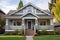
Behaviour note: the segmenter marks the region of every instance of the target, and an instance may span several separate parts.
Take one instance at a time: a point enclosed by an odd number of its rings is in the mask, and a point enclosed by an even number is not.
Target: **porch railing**
[[[19,30],[24,28],[21,26],[9,26],[9,29],[14,30],[19,29]]]
[[[42,25],[35,25],[34,28],[35,32],[37,30],[35,29],[42,30],[44,29],[49,30],[54,30],[54,26],[52,25],[40,26]]]
[[[39,24],[38,29],[43,30],[41,29],[52,30],[54,29],[54,26],[52,25],[40,26]]]

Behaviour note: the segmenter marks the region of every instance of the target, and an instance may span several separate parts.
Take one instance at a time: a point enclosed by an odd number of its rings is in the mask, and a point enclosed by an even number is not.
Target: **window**
[[[21,25],[21,21],[19,20],[14,20],[13,23],[14,26],[20,26]]]
[[[23,10],[21,10],[16,13],[23,13]]]
[[[13,25],[16,26],[16,22],[14,20]]]
[[[17,25],[20,26],[21,24],[21,22],[19,21],[17,21]]]
[[[40,21],[40,25],[47,25],[47,21]]]
[[[27,13],[28,12],[32,12],[32,7],[28,7]]]

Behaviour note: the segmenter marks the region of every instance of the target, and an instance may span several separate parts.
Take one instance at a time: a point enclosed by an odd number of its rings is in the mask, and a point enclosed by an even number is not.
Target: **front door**
[[[28,25],[27,23],[28,29],[31,29],[31,21],[28,21]]]

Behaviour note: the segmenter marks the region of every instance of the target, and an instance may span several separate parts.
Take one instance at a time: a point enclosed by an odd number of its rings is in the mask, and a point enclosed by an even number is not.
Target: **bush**
[[[59,28],[57,28],[54,30],[54,34],[59,35],[60,35],[60,31]]]
[[[47,31],[44,29],[41,30],[43,31],[36,30],[37,34],[40,35],[54,35],[56,33],[53,31]],[[57,31],[56,30],[56,32],[57,32]]]
[[[16,35],[16,33],[14,32],[6,32],[3,34],[8,35]]]
[[[42,35],[47,35],[47,31],[44,29],[39,33]]]
[[[17,35],[23,35],[24,34],[24,30],[17,30],[15,31]]]
[[[50,35],[54,35],[54,31],[47,31],[47,34]]]
[[[3,33],[6,35],[23,35],[24,34],[24,30],[14,30],[16,31],[8,32]]]

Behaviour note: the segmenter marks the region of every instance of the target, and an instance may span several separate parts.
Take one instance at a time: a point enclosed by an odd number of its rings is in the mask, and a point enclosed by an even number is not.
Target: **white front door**
[[[32,25],[32,21],[31,20],[27,20],[27,28],[30,29],[31,29]]]

